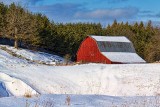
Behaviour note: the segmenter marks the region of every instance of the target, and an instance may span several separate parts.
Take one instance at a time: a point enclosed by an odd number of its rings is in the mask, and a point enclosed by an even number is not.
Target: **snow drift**
[[[28,94],[33,95],[31,96],[38,94],[37,92],[25,83],[22,81],[18,79],[11,77],[6,74],[0,72],[0,97],[5,97],[14,95],[12,96],[24,96]]]

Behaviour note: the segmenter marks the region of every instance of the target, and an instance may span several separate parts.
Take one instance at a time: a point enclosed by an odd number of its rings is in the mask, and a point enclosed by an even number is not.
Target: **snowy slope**
[[[33,94],[40,93],[42,96],[39,98],[45,100],[46,98],[50,99],[54,98],[56,102],[62,99],[65,99],[67,97],[64,95],[42,95],[45,94],[75,94],[71,96],[75,103],[76,104],[80,102],[86,102],[87,107],[90,106],[95,106],[99,104],[97,103],[102,103],[102,107],[107,104],[111,102],[110,99],[114,99],[111,101],[120,104],[126,101],[132,101],[135,99],[134,96],[156,96],[160,95],[160,64],[122,64],[124,65],[119,64],[115,65],[95,64],[89,64],[69,66],[50,66],[33,63],[28,63],[25,59],[20,59],[11,55],[5,51],[0,49],[0,97],[6,97],[11,95],[18,96],[23,96],[27,89],[32,90]],[[15,104],[19,103],[23,105],[27,100],[23,98],[18,98],[13,97],[9,98],[0,98],[0,106],[5,105],[4,107],[7,107],[7,104],[3,103],[6,101],[10,102],[8,107],[15,106]],[[14,48],[7,46],[11,51],[15,50]],[[96,99],[95,95],[101,95]],[[126,98],[125,100],[120,96],[125,96]],[[137,100],[140,101],[145,99],[142,98]],[[91,100],[98,100],[98,102],[94,102]],[[150,100],[155,101],[155,97]],[[64,101],[62,100],[62,106],[64,105]],[[35,103],[33,98],[31,102]],[[24,51],[22,48],[20,51]],[[38,60],[41,60],[40,56]],[[26,55],[27,55],[27,50]]]
[[[0,63],[2,66],[2,63],[9,64],[21,64],[28,63],[26,62],[28,61],[24,60],[14,57],[5,51],[1,49],[0,50]]]
[[[0,45],[0,47],[6,48],[8,50],[16,54],[17,55],[18,55],[26,59],[36,62],[48,64],[53,64],[53,65],[57,63],[63,63],[64,59],[63,58],[56,55],[54,55],[42,52],[38,52],[25,49],[16,49],[13,47],[8,46],[4,45]]]
[[[46,94],[50,93],[57,94],[95,94],[119,96],[135,96],[139,95],[140,96],[145,95],[149,96],[156,95],[160,90],[159,91],[160,83],[159,85],[160,75],[160,64],[154,64],[132,65],[113,65],[93,64],[88,64],[88,65],[66,66],[66,67],[58,66],[54,66],[32,65],[14,65],[10,66],[9,64],[6,68],[10,71],[2,70],[0,71],[2,72],[12,76],[20,79],[24,81],[32,87],[38,92],[42,94]]]

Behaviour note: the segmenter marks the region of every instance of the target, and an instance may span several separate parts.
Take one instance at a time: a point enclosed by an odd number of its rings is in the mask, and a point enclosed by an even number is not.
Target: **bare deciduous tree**
[[[34,36],[36,33],[36,21],[30,13],[20,6],[13,3],[13,4],[10,5],[8,10],[7,13],[6,23],[7,21],[6,33],[10,38],[14,39],[15,43],[14,41],[14,47],[17,48],[18,48],[18,42],[23,40],[30,39],[31,39],[31,36]]]

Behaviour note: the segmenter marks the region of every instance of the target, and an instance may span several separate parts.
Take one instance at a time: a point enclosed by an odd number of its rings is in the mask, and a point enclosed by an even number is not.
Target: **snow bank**
[[[0,72],[0,97],[5,97],[13,95],[14,96],[24,96],[28,94],[31,95],[35,95],[37,94],[35,90],[32,89],[32,88],[22,81],[18,79],[11,77],[8,75]]]

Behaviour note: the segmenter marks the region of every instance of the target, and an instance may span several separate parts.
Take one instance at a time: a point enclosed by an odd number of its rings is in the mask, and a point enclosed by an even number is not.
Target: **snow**
[[[103,41],[116,42],[131,42],[124,36],[97,36],[91,35],[91,37],[97,41]]]
[[[9,71],[3,70],[0,71],[11,76],[18,78],[26,83],[38,92],[38,93],[43,94],[47,94],[51,93],[58,94],[97,94],[103,95],[118,96],[124,96],[147,95],[149,96],[156,95],[157,90],[159,86],[160,72],[160,65],[158,64],[144,64],[140,65],[136,64],[135,65],[131,64],[131,65],[127,64],[123,65],[114,65],[94,64],[86,64],[86,65],[64,66],[55,66],[33,65],[28,65],[24,66],[20,65],[7,65],[6,69],[10,70]]]
[[[4,97],[13,95],[14,96],[24,96],[25,94],[29,94],[34,95],[38,94],[38,93],[25,83],[22,81],[18,79],[11,77],[4,73],[1,73],[0,71],[0,85],[1,83],[0,87],[1,87],[0,89],[2,93],[0,93],[0,97]]]
[[[2,45],[0,45],[2,47],[4,47],[12,52],[13,52],[18,55],[32,61],[42,63],[55,65],[57,63],[63,63],[64,61],[64,59],[63,58],[59,56],[46,53],[42,52],[38,52],[25,49],[16,49],[13,47]]]
[[[123,52],[100,52],[110,60],[113,62],[117,62],[128,63],[145,63],[145,62],[140,56],[135,53]]]
[[[18,58],[14,57],[5,51],[4,51],[0,49],[0,63],[4,63],[17,64],[21,64],[26,63],[26,61]]]
[[[16,97],[5,98],[1,98],[0,102],[0,106],[3,107],[69,107],[67,106],[72,107],[159,107],[160,105],[160,98],[158,95],[157,97],[149,96],[141,97],[143,96],[135,97],[126,97],[120,96],[122,97],[114,96],[96,95],[67,95],[60,94],[62,95],[55,95],[49,94],[47,95],[43,95],[39,97],[28,98]],[[68,102],[66,101],[68,97],[70,98],[70,102]],[[6,102],[10,102],[8,103],[6,105]]]
[[[66,96],[69,95],[71,99],[71,107],[80,107],[84,106],[89,107],[93,107],[97,106],[102,107],[106,107],[106,105],[117,105],[122,106],[127,103],[134,107],[145,101],[148,107],[156,106],[160,104],[155,102],[159,101],[160,89],[160,64],[117,64],[113,65],[101,64],[86,64],[70,66],[51,66],[35,63],[31,63],[24,59],[18,58],[13,56],[4,50],[0,50],[0,98],[0,107],[25,107],[27,100],[31,107],[35,107],[36,101],[42,107],[43,107],[46,102],[54,103],[54,106],[59,107],[66,107]],[[21,49],[17,50],[11,47],[7,46],[13,53],[16,50],[17,53],[22,54],[25,58],[30,52],[35,54],[30,56],[34,59],[40,60],[44,61],[44,57],[36,57],[37,54],[40,55],[39,52],[34,52],[27,50]],[[28,90],[32,96],[31,100],[23,97]],[[38,94],[38,96],[33,96]],[[44,56],[47,58],[48,56]]]

